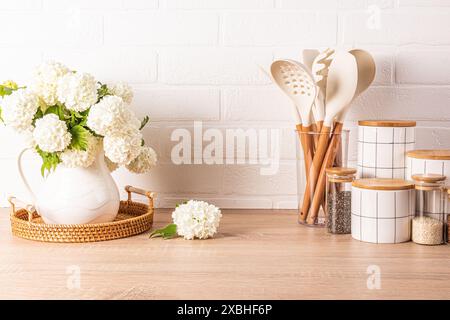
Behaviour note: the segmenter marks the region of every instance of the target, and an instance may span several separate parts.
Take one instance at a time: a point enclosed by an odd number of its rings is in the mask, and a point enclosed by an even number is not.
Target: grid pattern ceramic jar
[[[411,240],[411,222],[415,212],[415,202],[414,183],[400,179],[377,179],[363,179],[355,180],[352,184],[352,210],[351,225],[352,237],[357,240],[374,243],[399,243]]]
[[[450,185],[450,150],[433,150],[414,150],[407,152],[407,179],[412,180],[413,175],[420,174],[435,174],[445,176],[447,178],[445,182],[446,185]],[[450,208],[447,208],[445,213],[450,214]]]
[[[415,128],[416,122],[396,120],[392,121],[384,121],[367,120],[363,121],[359,121],[358,136],[358,178],[379,178],[406,179],[406,152],[414,149],[415,143]]]

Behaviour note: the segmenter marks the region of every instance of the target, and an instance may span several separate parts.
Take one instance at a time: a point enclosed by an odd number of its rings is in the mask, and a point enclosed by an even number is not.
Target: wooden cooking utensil
[[[358,74],[356,62],[354,56],[345,51],[336,53],[329,67],[326,88],[326,113],[319,140],[317,149],[315,153],[307,181],[302,207],[299,218],[299,222],[305,222],[309,209],[311,200],[311,196],[314,192],[321,168],[323,162],[327,151],[329,136],[335,117],[346,108],[353,99],[357,85],[357,74]],[[313,204],[320,206],[320,202]]]
[[[328,167],[331,167],[341,144],[341,133],[346,116],[351,106],[350,102],[343,110],[339,112],[327,153],[323,162],[317,183],[311,208],[311,214],[308,218],[308,224],[313,224],[317,216],[319,210],[319,206],[322,200],[326,182],[325,176],[326,178],[325,172]],[[357,68],[357,73],[358,79],[356,89],[352,101],[354,100],[371,85],[375,77],[376,71],[376,65],[370,53],[360,49],[355,49],[348,52],[355,57]]]
[[[308,134],[311,130],[311,123],[310,119],[311,109],[316,96],[316,87],[312,78],[312,76],[304,65],[298,62],[291,60],[279,60],[272,63],[271,68],[271,73],[275,83],[290,97],[300,114],[302,124],[300,128],[302,133],[300,137],[302,144],[305,157],[305,167],[308,173],[312,160],[312,142]]]
[[[318,98],[316,98],[315,102],[312,108],[312,113],[314,118],[314,122],[312,125],[312,130],[315,132],[320,132],[322,122],[323,122],[324,113],[324,109],[323,100],[318,103]],[[316,58],[320,53],[320,51],[316,49],[304,49],[302,52],[302,59],[303,63],[308,70],[308,71],[312,72],[312,66]],[[314,136],[314,141],[317,145],[317,136]],[[318,90],[318,96],[321,94]]]

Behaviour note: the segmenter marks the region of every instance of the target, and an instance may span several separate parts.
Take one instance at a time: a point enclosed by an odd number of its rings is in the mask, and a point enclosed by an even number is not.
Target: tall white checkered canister
[[[407,179],[407,168],[406,153],[415,148],[415,131],[416,121],[388,120],[364,120],[358,122],[358,158],[357,165],[359,178],[380,178],[403,179]]]

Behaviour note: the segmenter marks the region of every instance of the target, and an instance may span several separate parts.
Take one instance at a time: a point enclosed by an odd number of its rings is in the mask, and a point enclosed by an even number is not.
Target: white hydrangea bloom
[[[23,132],[31,130],[33,118],[39,107],[39,98],[33,91],[26,89],[20,89],[15,91],[10,95],[3,98],[1,103],[2,111],[2,117],[6,125],[11,127],[18,132]]]
[[[46,152],[57,152],[62,151],[69,145],[71,140],[71,136],[67,129],[67,124],[63,121],[59,120],[58,116],[54,114],[49,114],[37,120],[35,124],[35,128],[33,132],[33,137],[40,149]]]
[[[91,107],[87,122],[88,127],[92,129],[96,133],[103,136],[112,135],[116,135],[125,128],[132,128],[139,129],[140,122],[131,110],[125,106],[125,105],[121,97],[115,96],[106,96],[98,103]]]
[[[88,145],[86,150],[67,149],[60,154],[60,158],[63,164],[67,167],[73,168],[76,167],[82,167],[86,168],[92,165],[96,158],[99,145],[100,139],[93,136],[94,135],[89,135],[88,140]]]
[[[117,164],[113,162],[107,157],[105,155],[104,160],[106,165],[109,171],[112,172],[118,169],[118,164]]]
[[[72,71],[64,65],[58,62],[49,61],[42,64],[35,69],[34,73],[33,82],[31,86],[32,90],[36,92],[43,100],[47,105],[55,105],[57,102],[57,92],[58,82],[60,78]]]
[[[191,240],[195,238],[202,239],[206,239],[213,236],[217,232],[222,214],[221,213],[220,209],[215,206],[203,201],[190,200],[185,204],[179,205],[172,214],[173,222],[177,227],[177,233],[181,236],[188,240]]]
[[[98,94],[97,92],[99,85],[93,76],[87,73],[69,73],[59,79],[58,83],[57,92],[58,99],[60,102],[65,104],[66,108],[76,111],[81,112],[86,110],[97,102],[98,98]]]
[[[125,103],[130,104],[131,104],[132,100],[133,100],[134,94],[132,89],[131,86],[123,82],[118,82],[120,83],[108,84],[107,86],[109,90],[108,91],[113,95],[121,97]]]
[[[156,153],[152,148],[147,146],[143,146],[138,156],[127,165],[126,168],[131,172],[139,174],[148,172],[152,167],[156,165],[157,161],[157,155]]]
[[[133,160],[138,156],[141,150],[142,136],[139,130],[131,127],[130,127],[117,134],[105,136],[103,141],[105,154],[111,161],[121,166],[129,164]]]

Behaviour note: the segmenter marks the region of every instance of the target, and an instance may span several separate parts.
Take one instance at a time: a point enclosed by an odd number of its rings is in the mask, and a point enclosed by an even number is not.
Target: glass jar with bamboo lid
[[[444,190],[444,182],[447,177],[437,174],[416,174],[411,177],[415,181],[416,199],[416,211],[412,223],[412,239],[415,243],[427,245],[436,245],[445,243],[446,234],[445,233],[446,228],[445,227],[445,206],[446,196]]]
[[[446,199],[445,213],[444,216],[444,228],[446,229],[445,233],[446,235],[446,239],[444,239],[448,242],[450,242],[450,213],[449,215],[450,209],[450,185],[446,185],[444,188],[444,195]]]
[[[332,167],[327,169],[326,170],[326,223],[328,232],[335,234],[347,234],[351,233],[351,196],[352,182],[354,181],[357,170],[353,168],[337,167]]]

